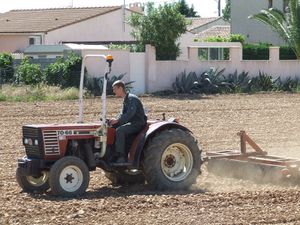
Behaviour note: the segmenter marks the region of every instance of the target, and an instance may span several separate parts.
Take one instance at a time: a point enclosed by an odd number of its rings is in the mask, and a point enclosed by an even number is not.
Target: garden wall
[[[240,43],[206,42],[195,42],[194,45],[187,48],[187,58],[174,61],[157,61],[155,55],[155,48],[149,45],[146,48],[145,53],[132,53],[126,50],[96,50],[98,51],[84,50],[81,52],[82,56],[89,54],[112,54],[114,59],[111,75],[119,75],[126,72],[125,81],[134,81],[132,92],[137,94],[141,94],[172,89],[172,85],[178,75],[183,71],[201,73],[213,67],[220,69],[226,68],[224,74],[234,73],[236,69],[239,74],[243,71],[248,72],[250,76],[257,76],[259,72],[263,72],[276,78],[279,76],[283,78],[291,77],[293,78],[296,76],[300,78],[300,60],[279,60],[279,47],[270,47],[269,60],[242,60],[242,46]],[[198,48],[229,48],[229,60],[200,60],[198,56]],[[105,60],[95,58],[87,60],[87,70],[90,75],[95,76],[104,76]]]

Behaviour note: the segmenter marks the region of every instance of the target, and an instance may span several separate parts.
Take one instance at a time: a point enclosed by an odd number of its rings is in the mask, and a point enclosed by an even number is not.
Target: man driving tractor
[[[127,152],[125,148],[126,144],[125,142],[129,135],[137,134],[140,131],[146,126],[147,118],[144,111],[143,104],[136,95],[126,92],[125,84],[122,80],[117,80],[112,84],[114,94],[118,97],[123,97],[123,106],[121,114],[116,118],[109,120],[109,124],[116,128],[116,138],[115,144],[116,158],[115,163],[120,164],[127,162]]]

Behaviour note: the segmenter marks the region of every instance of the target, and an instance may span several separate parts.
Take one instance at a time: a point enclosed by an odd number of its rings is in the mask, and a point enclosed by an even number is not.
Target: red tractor
[[[27,125],[23,126],[23,143],[25,147],[26,154],[23,158],[19,159],[16,174],[17,182],[25,192],[43,192],[51,188],[52,193],[56,195],[70,197],[79,195],[85,192],[89,184],[90,177],[89,172],[100,168],[105,171],[106,177],[116,184],[133,183],[142,183],[146,182],[153,187],[160,190],[174,190],[185,189],[192,185],[200,173],[201,159],[201,152],[194,137],[189,129],[179,124],[175,119],[149,120],[146,127],[139,133],[127,139],[128,163],[115,165],[112,161],[114,150],[115,129],[109,126],[106,116],[106,88],[108,76],[110,72],[113,59],[110,55],[86,55],[82,61],[79,103],[79,122],[70,124]],[[94,123],[83,123],[83,82],[85,62],[88,57],[106,58],[107,68],[104,79],[102,98],[102,120]]]

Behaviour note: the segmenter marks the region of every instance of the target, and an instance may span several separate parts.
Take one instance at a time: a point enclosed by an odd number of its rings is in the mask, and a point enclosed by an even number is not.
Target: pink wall
[[[260,71],[271,75],[275,78],[280,77],[284,79],[290,76],[292,78],[296,76],[300,79],[300,65],[299,60],[279,60],[279,47],[270,47],[270,60],[242,60],[242,48],[240,44],[228,43],[197,43],[197,46],[189,47],[188,56],[188,60],[164,61],[155,61],[155,48],[151,46],[147,46],[146,51],[146,71],[145,75],[146,77],[145,81],[146,89],[145,91],[149,93],[164,90],[172,89],[172,85],[178,75],[185,70],[187,73],[191,72],[195,72],[198,74],[208,70],[213,67],[217,69],[221,69],[225,68],[224,74],[234,73],[236,69],[239,74],[243,71],[248,72],[250,76],[257,76]],[[230,60],[210,60],[200,61],[198,58],[198,47],[207,47],[210,46],[229,47],[230,51]]]
[[[29,36],[27,35],[3,35],[1,36],[0,37],[0,52],[14,52],[19,50],[20,51],[24,50],[28,45],[29,43]]]

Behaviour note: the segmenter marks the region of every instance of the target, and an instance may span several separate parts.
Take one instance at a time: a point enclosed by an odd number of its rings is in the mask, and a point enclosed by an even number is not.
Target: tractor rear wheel
[[[196,182],[196,177],[200,174],[201,158],[201,152],[198,147],[196,139],[192,136],[190,132],[179,129],[170,129],[168,130],[164,130],[157,134],[151,139],[149,141],[144,151],[143,170],[145,177],[148,183],[155,188],[161,190],[177,190],[186,189]]]
[[[48,182],[49,176],[49,175],[48,171],[42,171],[40,175],[38,176],[28,176],[24,175],[20,172],[20,168],[17,168],[16,173],[16,179],[21,188],[26,192],[32,193],[37,192],[43,192],[47,191],[50,187]]]
[[[89,184],[90,177],[89,174],[89,170],[87,166],[84,161],[77,157],[71,156],[67,156],[55,162],[50,171],[49,179],[49,183],[52,191],[54,195],[69,197],[77,196],[83,194],[86,190]]]
[[[105,176],[110,180],[113,185],[124,185],[129,184],[127,185],[140,184],[144,184],[145,182],[145,178],[141,170],[125,170],[123,171],[109,172],[105,171]]]

